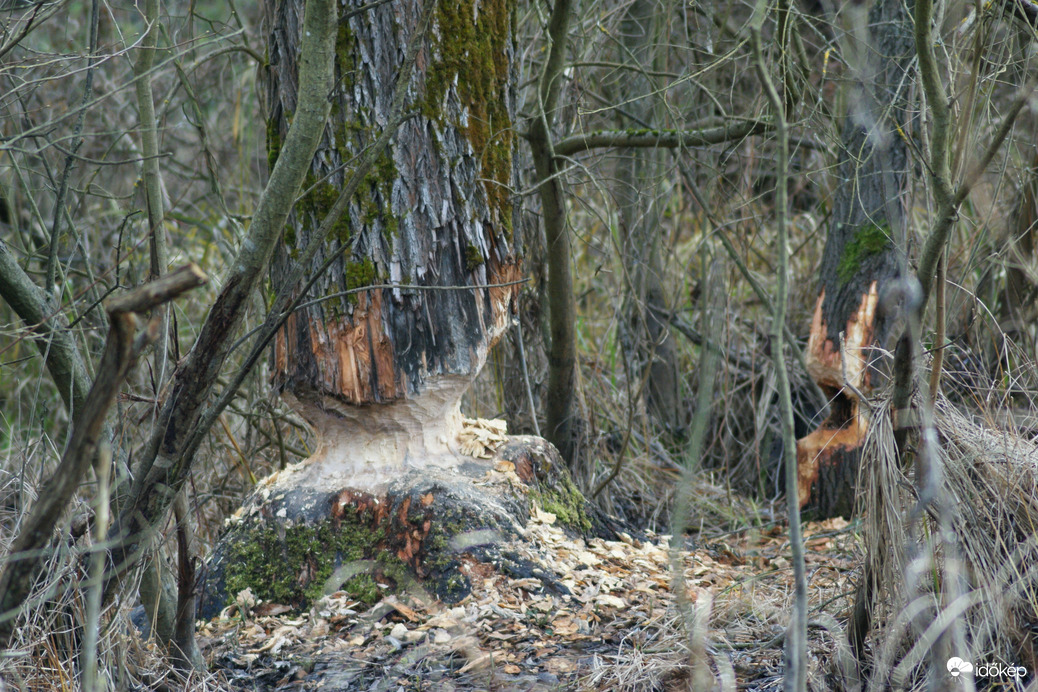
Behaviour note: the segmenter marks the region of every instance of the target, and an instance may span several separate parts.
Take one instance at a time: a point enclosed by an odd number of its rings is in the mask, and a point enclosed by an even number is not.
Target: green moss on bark
[[[399,516],[399,504],[389,514],[378,519],[371,512],[348,509],[340,520],[309,524],[282,523],[275,519],[255,519],[239,526],[228,543],[223,563],[223,583],[226,603],[232,602],[236,594],[248,587],[260,599],[299,608],[308,607],[322,596],[330,578],[344,578],[341,586],[332,581],[331,586],[348,593],[356,600],[373,605],[387,593],[379,584],[387,584],[395,592],[410,590],[418,583],[445,603],[457,603],[471,592],[470,580],[461,571],[460,555],[466,546],[453,544],[455,538],[484,525],[481,518],[450,505],[424,506],[419,499],[422,493],[411,498],[406,516]]]
[[[562,474],[556,486],[538,489],[530,488],[529,497],[541,510],[555,515],[559,524],[581,533],[589,531],[592,527],[592,522],[585,508],[585,499],[568,474]]]
[[[282,146],[279,126],[275,118],[267,119],[266,128],[266,144],[268,167],[268,172],[273,170],[279,155]]]
[[[346,290],[350,290],[362,288],[376,283],[377,277],[377,273],[374,264],[370,258],[366,257],[358,261],[348,261],[345,265],[344,270],[346,286]],[[345,297],[348,303],[353,304],[357,303],[357,298],[355,294],[351,294]]]
[[[891,238],[889,225],[868,224],[855,230],[853,235],[845,247],[837,269],[837,277],[842,284],[846,284],[852,280],[864,261],[869,257],[882,253],[890,246]]]
[[[436,57],[428,69],[422,113],[431,120],[442,123],[444,98],[451,87],[455,87],[463,109],[467,112],[467,124],[450,123],[463,129],[475,155],[479,160],[488,200],[507,234],[511,234],[512,207],[510,193],[514,137],[513,128],[506,106],[510,67],[509,59],[514,9],[511,0],[467,0],[453,1],[441,0],[437,10],[437,32]]]
[[[356,516],[356,521],[344,522],[334,529],[330,524],[285,526],[276,524],[256,523],[247,526],[229,548],[225,571],[226,592],[230,601],[243,589],[250,588],[255,595],[265,601],[299,607],[314,602],[322,596],[325,583],[339,566],[365,558],[370,550],[384,538],[382,530],[373,530]],[[380,597],[372,574],[365,573],[351,578],[341,588],[365,603],[373,603]],[[389,570],[403,567],[395,558],[379,557],[379,564]]]
[[[466,249],[465,257],[466,263],[466,269],[470,272],[474,270],[485,262],[485,260],[481,252],[477,246],[470,244]]]

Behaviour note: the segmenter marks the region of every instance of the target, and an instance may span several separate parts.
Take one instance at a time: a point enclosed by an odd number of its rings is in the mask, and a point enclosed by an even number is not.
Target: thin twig
[[[766,69],[761,44],[761,28],[766,17],[767,0],[758,0],[750,26],[754,66],[773,112],[778,149],[775,198],[777,234],[776,253],[777,259],[775,297],[773,304],[772,350],[779,401],[790,545],[794,576],[794,608],[787,631],[786,666],[784,688],[788,692],[806,692],[807,685],[807,581],[800,516],[797,462],[792,401],[783,347],[788,296],[788,264],[787,189],[789,173],[788,135],[784,105]]]
[[[81,100],[80,109],[72,134],[72,142],[69,153],[66,157],[56,197],[46,269],[46,282],[47,290],[54,290],[58,283],[57,272],[57,253],[66,211],[65,202],[72,170],[76,161],[76,155],[83,142],[82,133],[86,112],[86,106],[92,95],[93,80],[96,66],[99,61],[97,57],[99,12],[99,0],[92,0],[89,33],[89,52],[83,96]]]

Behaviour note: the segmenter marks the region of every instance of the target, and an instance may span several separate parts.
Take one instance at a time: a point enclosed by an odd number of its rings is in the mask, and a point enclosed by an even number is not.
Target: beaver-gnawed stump
[[[615,538],[615,526],[580,494],[574,485],[557,450],[542,438],[518,436],[509,438],[489,459],[473,459],[449,468],[428,467],[410,470],[386,483],[384,488],[317,487],[298,483],[290,469],[265,479],[242,509],[229,522],[229,527],[210,557],[199,603],[199,617],[212,618],[246,589],[261,600],[304,610],[325,594],[343,590],[362,603],[373,604],[390,592],[421,591],[451,605],[470,594],[472,569],[479,563],[513,576],[539,578],[546,589],[565,592],[565,588],[547,566],[525,560],[511,546],[522,539],[532,511],[554,514],[557,524],[574,534]]]

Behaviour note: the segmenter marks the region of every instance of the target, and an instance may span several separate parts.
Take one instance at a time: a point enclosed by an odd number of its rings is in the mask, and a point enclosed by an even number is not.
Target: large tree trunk
[[[311,423],[319,438],[318,451],[298,474],[317,484],[322,476],[349,477],[359,486],[381,483],[389,473],[413,466],[455,463],[450,444],[460,420],[457,402],[485,361],[488,349],[510,323],[516,286],[486,287],[518,279],[518,267],[510,247],[514,210],[508,189],[513,176],[514,71],[510,4],[506,0],[478,3],[441,2],[435,13],[428,46],[419,56],[410,87],[421,113],[404,123],[312,264],[312,272],[333,259],[306,299],[315,302],[293,314],[275,342],[274,381],[280,393]],[[418,1],[406,0],[356,14],[340,23],[331,121],[319,148],[285,242],[275,261],[274,284],[312,236],[341,188],[351,160],[374,142],[389,114],[394,83],[422,8]],[[301,2],[283,2],[271,10],[268,142],[272,158],[292,112]],[[380,288],[344,295],[349,290],[375,285],[398,284],[408,288]],[[458,287],[451,290],[430,290],[426,287]]]
[[[898,273],[898,234],[903,233],[903,195],[907,180],[907,150],[903,132],[908,131],[906,68],[914,54],[910,19],[899,0],[879,0],[868,15],[867,45],[857,47],[861,63],[850,67],[858,72],[843,130],[832,217],[820,270],[820,294],[816,303],[806,357],[809,373],[831,398],[830,415],[817,430],[797,442],[800,506],[813,508],[822,516],[849,515],[853,508],[854,483],[867,424],[854,391],[869,392],[884,371],[877,348],[884,345],[890,326],[877,308],[884,283]],[[877,55],[883,62],[868,59]]]
[[[488,350],[511,322],[519,267],[510,246],[517,211],[512,205],[514,88],[512,4],[507,0],[461,3],[443,0],[436,4],[426,46],[419,52],[408,89],[419,113],[404,123],[308,269],[331,264],[275,339],[273,379],[280,393],[312,426],[319,441],[312,457],[264,481],[214,553],[201,614],[211,615],[246,587],[262,599],[302,606],[328,589],[346,588],[362,601],[377,598],[380,583],[411,589],[417,581],[443,601],[458,601],[468,593],[468,571],[474,559],[500,566],[510,560],[493,547],[524,525],[535,503],[578,532],[591,530],[593,512],[571,482],[555,449],[538,438],[513,439],[495,456],[490,455],[505,439],[489,425],[463,427],[458,402],[486,360]],[[344,9],[338,35],[336,85],[332,94],[332,114],[308,181],[274,265],[274,285],[279,288],[342,189],[351,161],[377,138],[381,126],[389,120],[394,83],[424,7],[418,0],[405,0],[352,14],[355,0]],[[268,144],[272,160],[293,108],[301,0],[288,0],[271,7]]]

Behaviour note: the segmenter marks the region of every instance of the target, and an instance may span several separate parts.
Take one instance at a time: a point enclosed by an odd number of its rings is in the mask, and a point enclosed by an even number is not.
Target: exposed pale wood
[[[861,302],[842,328],[843,338],[843,351],[846,355],[846,362],[841,356],[841,343],[829,336],[832,332],[823,317],[822,310],[825,296],[824,292],[817,298],[805,359],[808,371],[818,384],[838,390],[843,388],[846,382],[863,392],[871,387],[871,376],[869,372],[869,355],[867,350],[874,343],[874,323],[878,299],[877,282],[873,281]],[[849,396],[854,396],[853,392],[848,392]]]
[[[516,572],[530,568],[513,546],[525,543],[524,530],[534,512],[558,512],[552,520],[571,534],[612,538],[619,528],[576,492],[557,449],[541,438],[516,436],[497,449],[489,460],[459,457],[457,467],[413,469],[394,475],[381,484],[359,489],[352,480],[332,479],[325,483],[301,483],[298,474],[314,467],[305,463],[262,480],[253,496],[228,523],[229,528],[209,559],[209,573],[198,615],[210,619],[235,598],[234,589],[250,588],[256,597],[299,608],[309,608],[315,591],[350,589],[343,574],[369,574],[392,591],[421,592],[447,603],[462,601],[470,592],[472,575],[496,571],[517,576]],[[566,592],[560,581],[567,576],[538,571],[534,575],[548,588]]]

